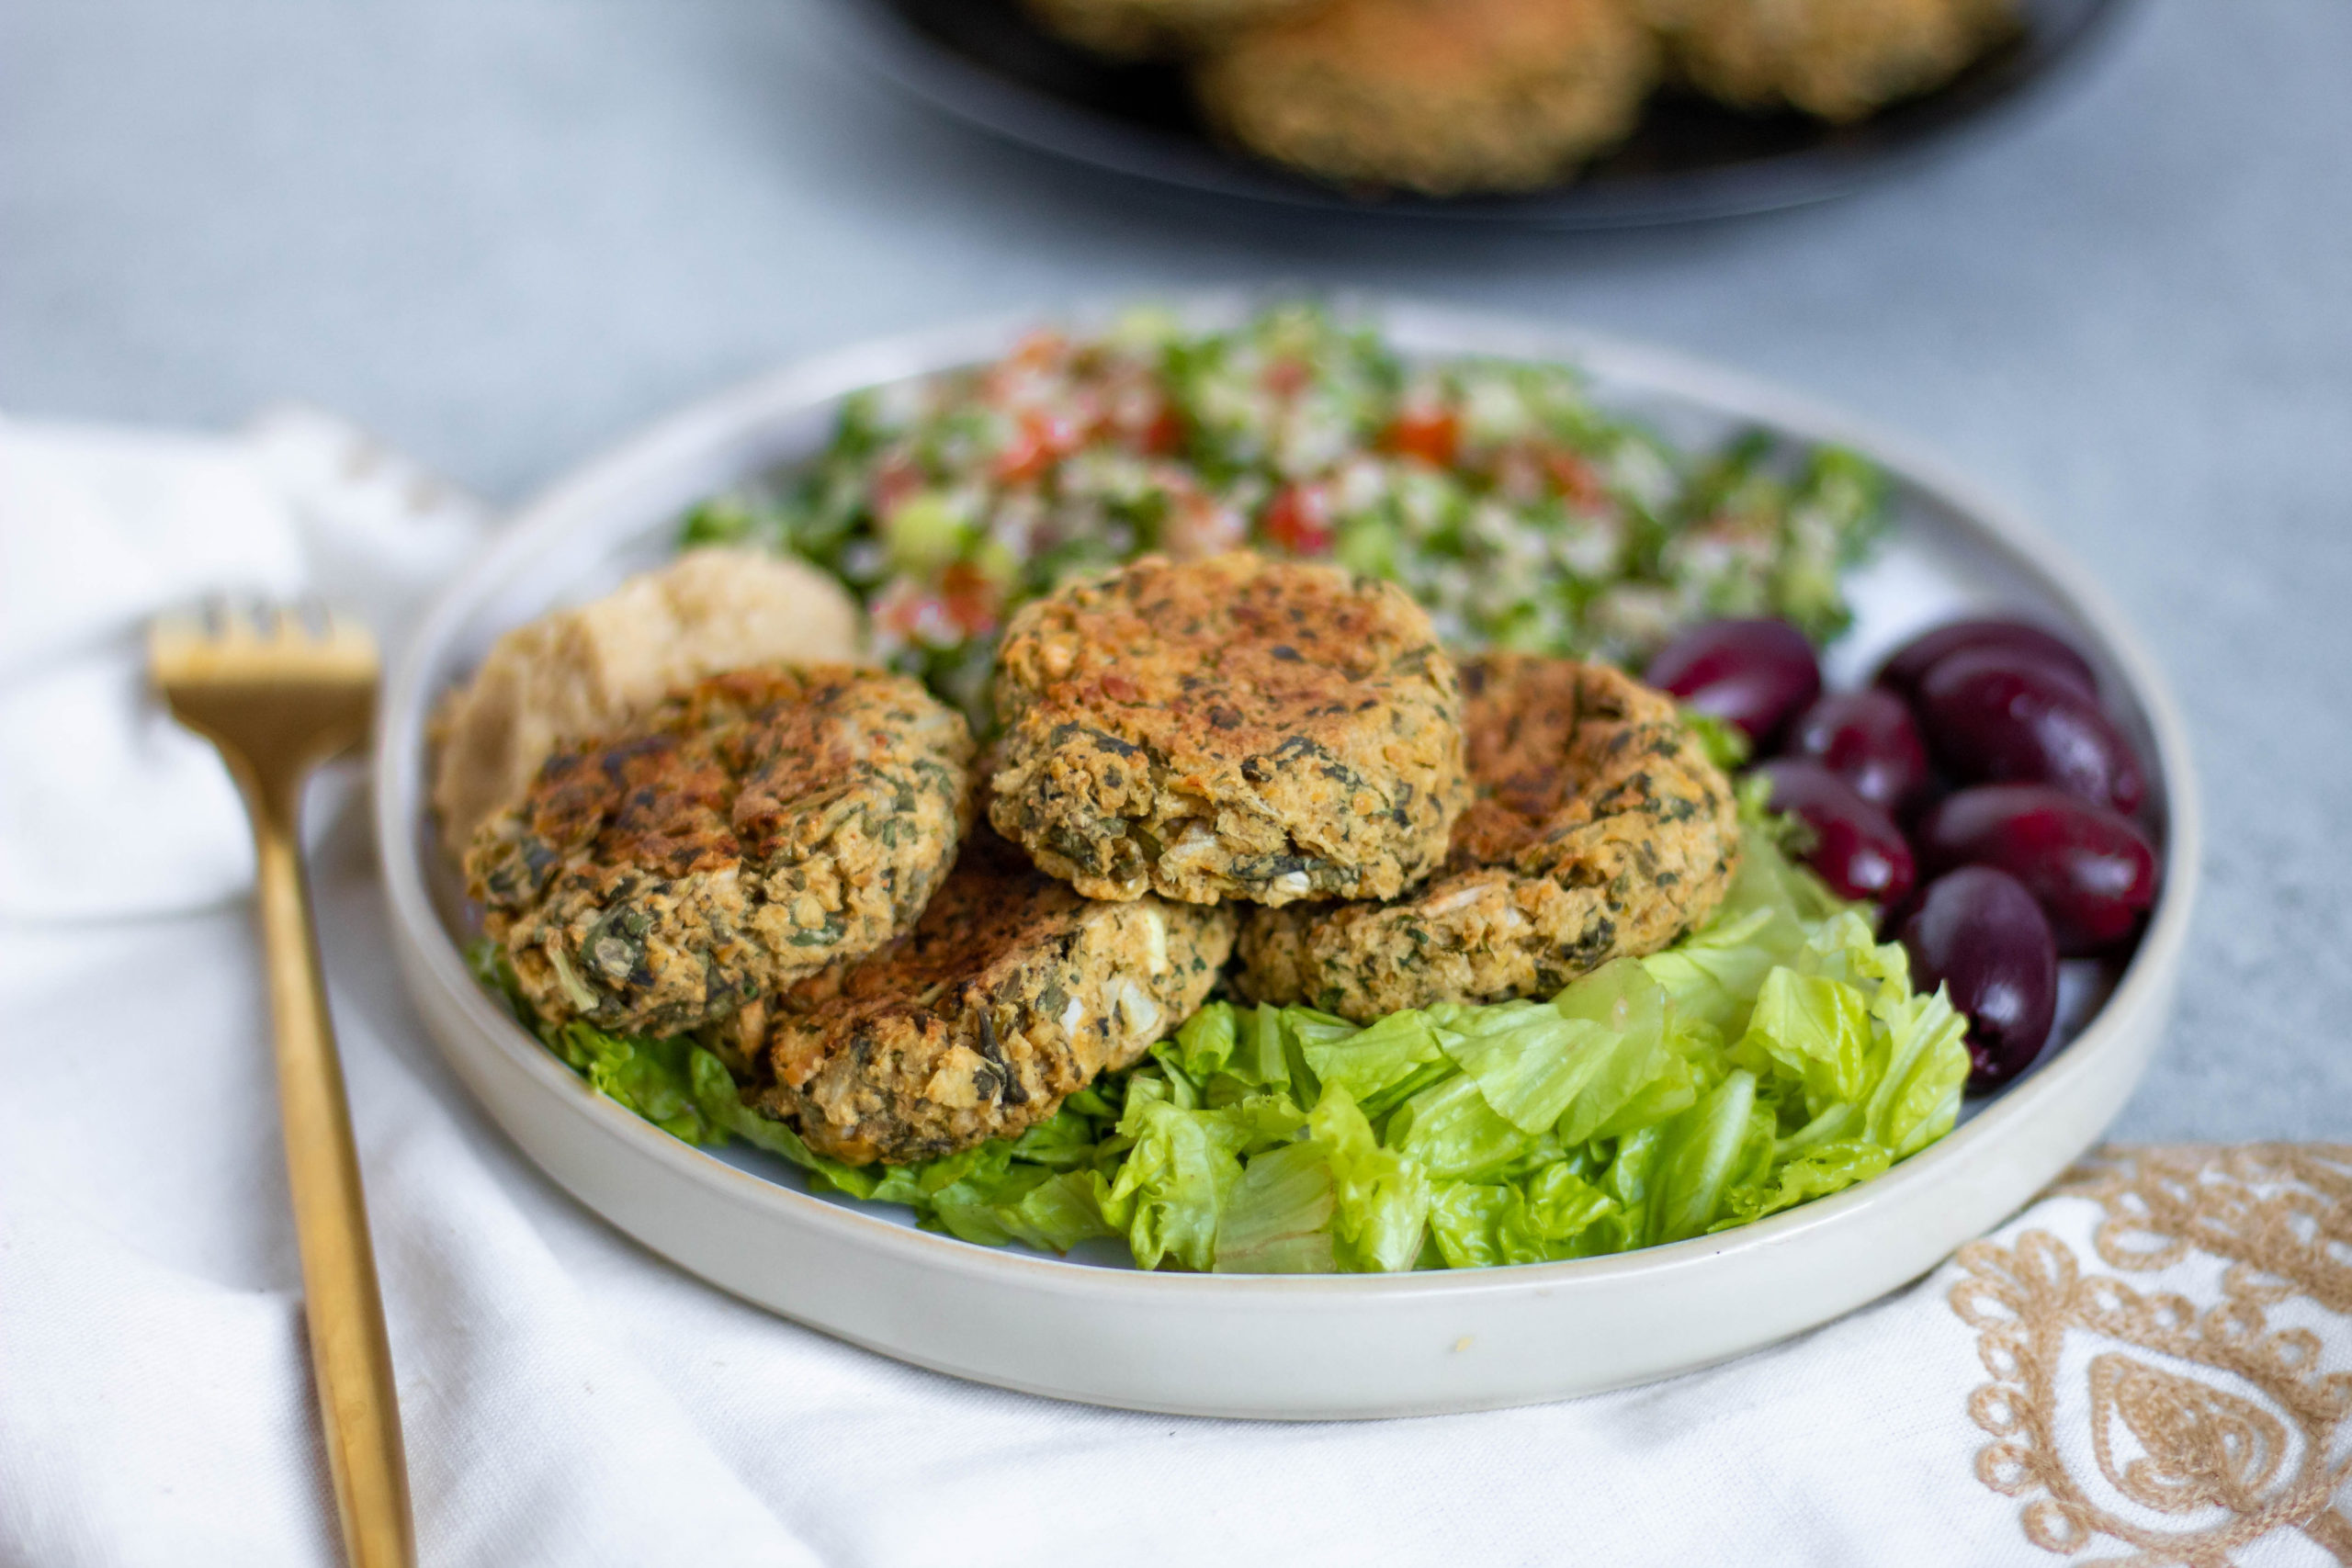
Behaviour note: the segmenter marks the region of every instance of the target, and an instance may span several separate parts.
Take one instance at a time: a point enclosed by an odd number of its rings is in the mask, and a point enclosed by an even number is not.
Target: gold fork
[[[215,742],[245,798],[255,839],[260,933],[267,963],[284,1141],[303,1279],[310,1348],[347,1559],[353,1568],[410,1568],[414,1560],[409,1498],[391,1365],[345,1094],[326,1002],[300,854],[300,807],[303,784],[316,765],[366,739],[379,668],[376,647],[365,628],[348,621],[277,610],[242,615],[218,606],[205,616],[160,618],[149,630],[150,672],[179,721]]]

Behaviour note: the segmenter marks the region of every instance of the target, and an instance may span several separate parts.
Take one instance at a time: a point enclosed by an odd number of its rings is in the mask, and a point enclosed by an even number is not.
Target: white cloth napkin
[[[2352,1149],[2135,1156],[2081,1195],[2051,1198],[1915,1287],[1806,1337],[1724,1367],[1641,1390],[1487,1416],[1344,1425],[1254,1425],[1096,1411],[968,1385],[859,1352],[722,1295],[643,1252],[565,1198],[503,1142],[434,1054],[392,975],[363,810],[348,794],[318,823],[313,873],[397,1364],[423,1562],[436,1567],[1289,1563],[2046,1564],[2065,1560],[2291,1565],[2352,1559]],[[431,556],[333,505],[289,506],[247,442],[158,447],[74,435],[10,474],[0,534],[7,557],[0,703],[86,666],[75,734],[130,736],[96,771],[111,809],[148,814],[137,852],[174,870],[150,890],[120,851],[93,850],[102,887],[76,896],[72,863],[34,840],[106,819],[9,782],[0,964],[0,1561],[7,1568],[261,1568],[335,1562],[334,1522],[306,1365],[257,964],[243,905],[197,907],[237,886],[220,814],[167,798],[202,770],[140,712],[119,660],[128,622],[158,599],[234,581],[283,592],[328,581],[323,562]],[[0,723],[0,769],[19,766],[25,737]]]
[[[216,594],[285,601],[308,593],[356,611],[382,633],[404,626],[420,598],[479,537],[483,509],[328,415],[293,408],[273,411],[234,439],[165,436],[0,421],[0,918],[45,920],[119,917],[201,907],[241,893],[252,875],[247,829],[232,788],[210,747],[178,728],[145,688],[141,631],[148,616]]]

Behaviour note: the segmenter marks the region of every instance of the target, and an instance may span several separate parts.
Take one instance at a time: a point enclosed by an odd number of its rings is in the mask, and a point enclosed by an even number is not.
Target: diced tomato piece
[[[1130,680],[1119,673],[1105,673],[1099,682],[1103,694],[1117,702],[1132,703],[1139,699],[1140,691]]]
[[[1155,456],[1170,456],[1181,450],[1184,441],[1185,428],[1182,417],[1174,404],[1162,401],[1144,433],[1144,447],[1147,453]]]
[[[996,477],[1000,482],[1010,484],[1026,483],[1039,476],[1050,461],[1050,457],[1039,444],[1032,428],[1024,419],[1004,449],[999,454],[996,463]]]
[[[1451,467],[1459,453],[1460,422],[1452,411],[1440,407],[1408,411],[1399,414],[1384,434],[1383,444],[1388,450],[1402,456],[1413,457],[1438,468]]]
[[[1031,482],[1042,476],[1047,468],[1076,449],[1082,440],[1082,433],[1067,418],[1033,410],[1021,414],[1014,435],[996,462],[996,474],[1001,483],[1014,484]]]
[[[1577,454],[1563,450],[1554,450],[1546,454],[1544,463],[1547,473],[1560,494],[1573,504],[1584,508],[1599,507],[1606,499],[1606,491],[1600,475],[1591,463]]]
[[[1335,538],[1329,517],[1329,498],[1321,485],[1296,483],[1284,486],[1275,496],[1264,513],[1263,525],[1267,536],[1283,549],[1298,556],[1322,555],[1329,550]]]
[[[1289,398],[1305,389],[1311,379],[1311,372],[1305,361],[1290,356],[1282,356],[1269,363],[1262,374],[1263,386],[1279,397]]]
[[[980,636],[996,628],[1003,595],[1002,588],[972,563],[959,560],[949,565],[942,575],[940,592],[946,617],[967,636]]]
[[[901,504],[924,488],[924,477],[919,466],[902,454],[893,454],[885,459],[876,471],[873,485],[874,508],[876,514],[887,517]]]

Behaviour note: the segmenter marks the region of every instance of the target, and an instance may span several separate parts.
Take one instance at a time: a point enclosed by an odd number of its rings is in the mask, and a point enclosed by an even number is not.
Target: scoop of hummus
[[[436,761],[432,796],[448,852],[460,857],[480,823],[523,794],[557,745],[616,729],[673,690],[729,670],[777,662],[868,661],[859,609],[835,581],[802,562],[743,547],[712,547],[687,551],[664,569],[634,577],[604,599],[548,614],[500,637],[470,681],[446,697],[435,717]]]

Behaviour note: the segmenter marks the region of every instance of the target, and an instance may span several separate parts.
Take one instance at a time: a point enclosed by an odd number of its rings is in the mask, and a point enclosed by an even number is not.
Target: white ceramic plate
[[[2094,659],[2113,711],[2152,761],[2166,827],[2164,895],[2136,956],[2114,986],[2072,987],[2074,1036],[1943,1141],[1873,1181],[1741,1230],[1614,1258],[1469,1271],[1338,1277],[1186,1276],[977,1246],[912,1228],[904,1212],[811,1196],[787,1164],[759,1154],[720,1158],[674,1140],[589,1089],[475,986],[460,957],[462,911],[424,818],[425,718],[502,630],[662,558],[688,504],[821,446],[842,394],[996,355],[1033,321],[996,321],[842,353],[750,383],[660,424],[546,492],[440,598],[390,682],[377,738],[375,805],[399,958],[424,1017],[461,1078],[529,1156],[588,1206],[659,1254],[751,1301],[874,1350],[964,1377],[1064,1398],[1171,1412],[1262,1417],[1352,1417],[1464,1410],[1536,1402],[1654,1379],[1725,1359],[1828,1320],[1917,1277],[2013,1212],[2098,1138],[2138,1081],[2169,1020],[2198,872],[2199,828],[2187,740],[2154,667],[2100,593],[2035,530],[1916,452],[1781,391],[1666,354],[1589,336],[1408,305],[1355,305],[1408,353],[1562,358],[1585,366],[1601,401],[1642,415],[1684,444],[1710,443],[1747,424],[1860,448],[1895,478],[1897,524],[1887,549],[1852,585],[1860,622],[1829,657],[1833,678],[1850,682],[1909,632],[1973,606],[2021,612],[2062,629]],[[1190,302],[1199,318],[1232,318],[1250,302],[1223,297]]]

